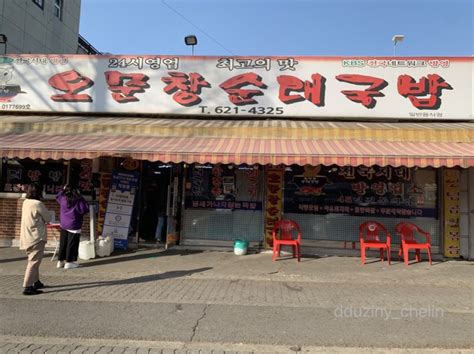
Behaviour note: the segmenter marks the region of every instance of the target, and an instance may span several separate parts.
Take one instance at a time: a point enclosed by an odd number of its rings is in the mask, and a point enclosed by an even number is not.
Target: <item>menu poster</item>
[[[19,160],[12,159],[4,161],[3,167],[5,172],[2,189],[3,192],[13,192],[22,193],[26,192],[29,184],[36,182],[43,185],[45,194],[55,194],[60,191],[65,182],[67,173],[67,166],[60,162],[47,162],[43,163],[29,159]]]
[[[133,172],[113,171],[106,211],[104,224],[102,232],[102,236],[112,236],[114,239],[114,245],[116,249],[127,250],[128,242],[128,237],[133,209],[135,198],[138,192],[139,176],[139,172]]]

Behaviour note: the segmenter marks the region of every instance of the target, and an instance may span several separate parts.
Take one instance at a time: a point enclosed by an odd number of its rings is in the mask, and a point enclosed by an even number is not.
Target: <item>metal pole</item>
[[[90,221],[90,242],[95,243],[96,237],[96,206],[95,202],[89,205]]]

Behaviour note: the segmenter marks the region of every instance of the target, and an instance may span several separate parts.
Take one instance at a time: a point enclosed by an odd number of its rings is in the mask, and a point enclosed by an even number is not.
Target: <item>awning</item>
[[[115,117],[67,116],[5,116],[0,116],[0,155],[6,157],[53,159],[71,159],[94,158],[102,156],[119,156],[151,161],[196,163],[275,164],[374,165],[451,167],[455,166],[468,167],[474,166],[474,123],[371,123],[270,120],[207,120]]]

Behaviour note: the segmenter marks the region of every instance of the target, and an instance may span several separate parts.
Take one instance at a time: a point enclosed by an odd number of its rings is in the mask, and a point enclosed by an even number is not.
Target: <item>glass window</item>
[[[260,168],[252,166],[219,165],[192,165],[188,168],[185,189],[185,206],[186,210],[183,221],[183,234],[185,242],[195,242],[201,240],[232,241],[238,238],[254,242],[261,242],[263,235],[263,173]]]
[[[358,224],[368,220],[379,221],[391,231],[393,244],[400,242],[394,231],[395,224],[404,220],[414,222],[431,233],[433,246],[438,246],[440,242],[438,211],[436,170],[429,168],[421,168],[365,166],[307,166],[289,166],[285,171],[284,210],[285,218],[292,219],[298,222],[302,229],[303,238],[310,240],[349,241],[358,241]]]
[[[54,0],[53,7],[53,12],[55,16],[61,20],[62,18],[62,13],[63,1],[61,0]]]
[[[44,0],[32,0],[33,2],[34,3],[39,7],[42,9],[44,8]]]
[[[286,169],[285,179],[284,212],[324,215],[329,214],[342,214],[369,217],[390,217],[399,218],[422,217],[437,218],[436,182],[435,171],[431,169],[424,169],[388,166],[384,167],[374,166],[370,167],[362,166],[355,167],[349,166],[340,167],[336,166],[297,166],[293,166]]]

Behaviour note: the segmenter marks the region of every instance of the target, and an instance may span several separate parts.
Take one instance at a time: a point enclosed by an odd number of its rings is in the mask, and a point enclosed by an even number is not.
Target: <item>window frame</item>
[[[42,10],[44,10],[44,0],[32,0],[32,2]]]
[[[62,21],[63,11],[64,1],[62,0],[53,0],[53,15]],[[58,13],[58,14],[56,13],[57,11]]]

